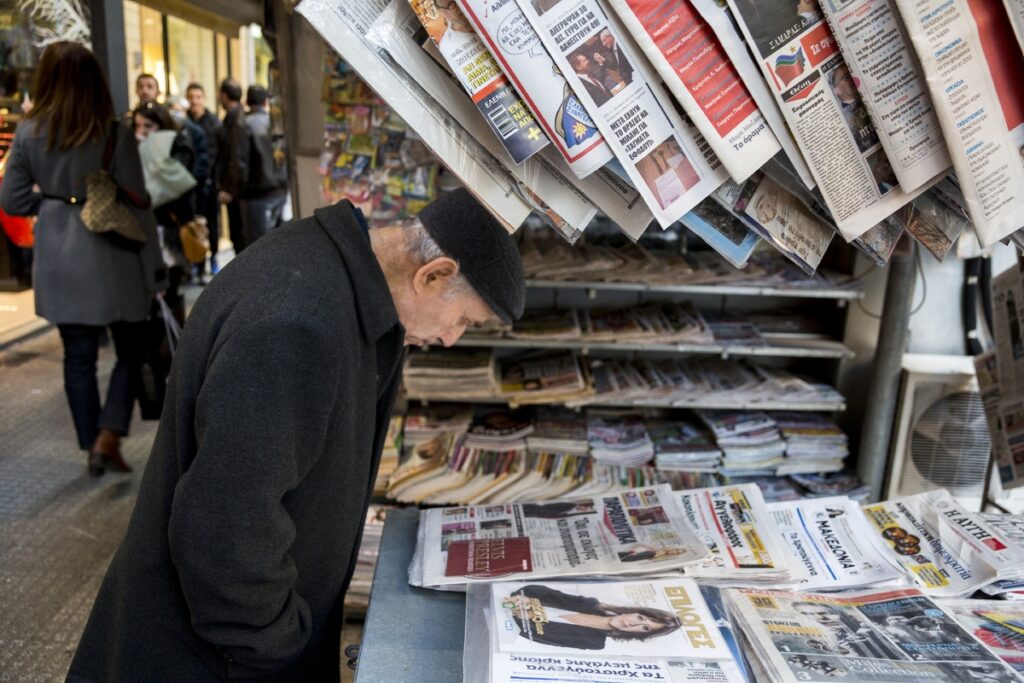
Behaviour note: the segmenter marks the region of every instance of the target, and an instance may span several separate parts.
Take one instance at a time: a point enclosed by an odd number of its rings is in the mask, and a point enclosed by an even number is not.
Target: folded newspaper
[[[503,578],[540,578],[652,573],[680,569],[705,557],[708,552],[687,523],[669,485],[658,485],[587,498],[576,498],[545,502],[422,510],[415,553],[410,569],[410,584],[419,586],[455,588],[471,582]]]
[[[738,653],[731,639],[731,627],[721,628],[695,582],[680,577],[637,581],[494,583],[467,587],[463,683],[538,681],[574,683],[607,683],[635,679],[669,681],[673,683],[698,682],[739,683],[746,680],[735,660]]]
[[[884,541],[892,559],[900,564],[926,594],[938,597],[958,597],[965,596],[999,579],[1016,577],[1024,573],[1024,553],[1001,532],[974,513],[964,510],[945,489],[941,489],[865,506],[863,510],[867,518]]]
[[[858,505],[845,496],[830,497],[771,503],[767,506],[786,546],[797,561],[793,563],[794,577],[800,579],[796,589],[810,591],[821,590],[830,591],[893,583],[906,583],[903,569],[891,561],[874,536]]]
[[[1006,663],[1020,674],[1024,674],[1024,604],[995,600],[972,600],[937,600],[938,604],[979,641],[985,644]]]
[[[749,645],[752,667],[765,673],[763,679],[778,683],[842,681],[849,682],[896,683],[988,681],[992,683],[1019,681],[1014,671],[935,602],[915,589],[875,590],[831,595],[745,589],[724,590],[725,605]]]

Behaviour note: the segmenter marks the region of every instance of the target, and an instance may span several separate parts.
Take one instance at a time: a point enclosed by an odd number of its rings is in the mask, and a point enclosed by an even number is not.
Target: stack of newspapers
[[[776,467],[782,464],[786,446],[776,422],[766,413],[758,411],[718,411],[698,410],[697,415],[714,434],[717,445],[722,449],[724,457],[720,467],[724,473],[740,476],[762,473],[773,473]]]
[[[779,427],[785,440],[785,460],[776,469],[777,474],[794,474],[834,472],[842,470],[844,460],[849,454],[847,435],[835,423],[831,418],[824,414],[804,412],[785,412],[777,411],[770,414]]]
[[[408,354],[404,364],[403,379],[405,388],[410,394],[428,395],[442,391],[453,400],[493,397],[498,392],[497,369],[493,356],[487,350],[434,349],[429,352]]]
[[[373,490],[374,495],[386,495],[389,477],[399,465],[402,448],[402,441],[404,430],[404,418],[400,415],[391,416],[381,455]]]
[[[598,463],[638,466],[648,463],[654,457],[654,445],[643,421],[634,417],[616,418],[614,416],[592,415],[588,421],[587,432],[591,455]]]
[[[716,445],[710,433],[690,421],[650,420],[646,423],[655,447],[655,464],[659,470],[716,471],[722,454],[721,448]]]
[[[535,417],[533,431],[526,437],[529,450],[581,454],[589,454],[589,448],[586,417],[578,411],[540,406]]]

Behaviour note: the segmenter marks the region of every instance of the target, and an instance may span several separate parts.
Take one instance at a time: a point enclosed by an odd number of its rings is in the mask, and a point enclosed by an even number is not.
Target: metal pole
[[[890,262],[878,339],[868,391],[860,441],[860,450],[857,463],[857,475],[870,487],[870,501],[880,500],[888,461],[890,442],[895,419],[900,382],[902,358],[906,348],[912,299],[914,295],[916,242],[909,240],[910,249],[899,248]]]
[[[91,18],[91,36],[92,48],[106,75],[112,95],[115,111],[119,114],[129,110],[129,98],[127,78],[127,63],[125,37],[125,30],[122,0],[89,0],[88,4]]]

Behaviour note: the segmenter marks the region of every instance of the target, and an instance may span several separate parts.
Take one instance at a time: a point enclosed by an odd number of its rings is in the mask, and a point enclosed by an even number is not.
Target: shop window
[[[188,83],[197,82],[203,85],[208,93],[216,92],[216,57],[213,31],[196,25],[168,14],[167,21],[169,76],[166,92],[172,96],[184,96]]]

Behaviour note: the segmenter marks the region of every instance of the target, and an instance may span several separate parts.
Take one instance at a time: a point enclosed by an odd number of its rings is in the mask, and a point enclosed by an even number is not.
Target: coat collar
[[[368,343],[374,343],[400,322],[384,275],[371,248],[368,234],[360,225],[350,201],[344,200],[333,205],[315,210],[314,215],[326,233],[335,244],[346,267],[355,297],[356,307],[364,337]]]

